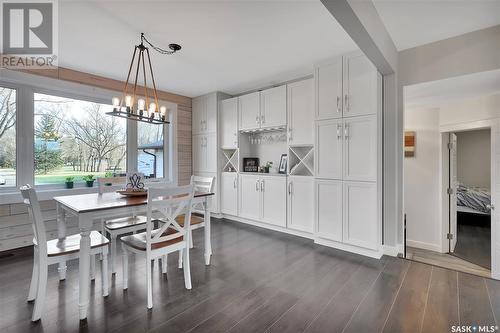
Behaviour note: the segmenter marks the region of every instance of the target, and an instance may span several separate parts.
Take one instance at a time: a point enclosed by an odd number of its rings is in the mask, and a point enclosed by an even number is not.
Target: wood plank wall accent
[[[177,133],[178,137],[177,141],[178,145],[178,181],[180,185],[188,184],[192,173],[192,137],[191,133],[192,119],[191,98],[163,91],[158,91],[158,98],[178,105]],[[0,205],[0,252],[26,246],[32,245],[33,232],[32,227],[26,208],[23,204],[8,204],[6,205]],[[25,70],[26,73],[48,77],[52,78],[121,92],[125,82],[61,67],[53,70]],[[53,200],[40,202],[44,217],[50,220],[47,224],[47,229],[48,239],[52,239],[57,238],[57,230],[55,204]],[[70,220],[67,230],[68,234],[78,232],[76,220]],[[96,223],[95,227],[98,231],[101,227]]]

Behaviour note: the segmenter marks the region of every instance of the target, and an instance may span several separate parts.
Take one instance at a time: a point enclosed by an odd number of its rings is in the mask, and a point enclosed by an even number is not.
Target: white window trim
[[[33,155],[34,135],[34,94],[38,93],[75,99],[98,103],[110,104],[111,98],[122,93],[95,87],[46,77],[8,70],[0,68],[0,86],[17,90],[16,91],[16,186],[0,188],[0,204],[18,203],[22,201],[18,189],[21,185],[34,183],[34,160]],[[170,125],[164,125],[164,153],[164,176],[163,181],[174,184],[178,184],[177,159],[178,154],[177,141],[177,104],[165,101],[160,102],[169,109]],[[77,185],[74,189],[63,189],[64,184],[36,185],[40,200],[48,200],[56,196],[97,192],[97,187],[89,188]],[[127,120],[127,167],[128,173],[137,170],[137,121]]]

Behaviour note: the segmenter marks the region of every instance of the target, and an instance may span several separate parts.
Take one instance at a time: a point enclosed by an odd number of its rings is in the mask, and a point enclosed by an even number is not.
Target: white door
[[[287,85],[287,93],[288,101],[287,105],[288,111],[288,140],[290,145],[305,144],[313,144],[314,140],[314,110],[314,85],[313,78],[301,81],[295,82]]]
[[[271,224],[286,227],[286,203],[287,199],[286,194],[286,177],[273,176],[269,177],[261,177],[260,185],[262,194],[262,201],[261,205],[262,209],[262,221]]]
[[[205,165],[205,169],[202,171],[211,172],[217,172],[217,134],[215,133],[211,133],[204,136],[205,138],[205,158],[206,160]]]
[[[296,177],[290,176],[288,180],[288,202],[287,209],[288,207],[287,228],[307,232],[312,233],[314,228],[314,179],[311,177]]]
[[[205,99],[205,109],[204,130],[205,132],[210,133],[215,132],[217,129],[217,113],[218,105],[217,96],[216,92],[211,94],[207,95]]]
[[[344,173],[344,180],[369,181],[377,181],[377,119],[375,115],[373,116],[369,116],[350,118],[345,118],[343,134],[344,138],[344,165],[343,169]]]
[[[238,97],[239,101],[239,109],[240,129],[246,130],[251,129],[255,129],[260,127],[260,92],[256,92]]]
[[[340,57],[327,64],[323,65],[315,69],[316,99],[316,120],[324,119],[337,118],[342,117],[342,76],[343,64],[342,57]]]
[[[221,197],[221,212],[225,214],[236,216],[238,215],[238,176],[236,172],[222,172],[221,175],[221,183],[220,187]]]
[[[500,216],[498,212],[500,205],[499,199],[500,195],[500,124],[498,120],[495,120],[493,125],[491,128],[491,205],[491,242],[492,246],[491,253],[491,257],[492,277],[496,279],[500,279]]]
[[[334,179],[342,179],[342,161],[343,139],[344,135],[343,132],[342,119],[334,119],[332,120],[322,120],[316,122],[316,139],[314,156],[315,160],[314,164],[316,177]]]
[[[237,123],[238,115],[238,98],[232,98],[221,101],[220,123],[221,131],[221,148],[236,148],[237,144],[238,122]]]
[[[357,54],[359,55],[349,56],[345,57],[343,90],[344,94],[343,101],[343,116],[346,117],[373,114],[377,113],[378,104],[377,102],[378,98],[377,94],[379,90],[377,86],[378,76],[377,70],[366,56]]]
[[[193,98],[192,103],[192,134],[200,134],[204,132],[206,115],[206,105],[205,96],[201,96],[199,97]]]
[[[261,201],[260,178],[258,176],[248,175],[240,175],[239,178],[240,181],[239,186],[239,216],[245,218],[256,220],[260,219],[261,215],[260,211]]]
[[[343,213],[343,201],[342,182],[333,180],[315,180],[316,224],[316,233],[319,237],[335,241],[341,242],[343,235],[343,223],[342,219]]]
[[[192,156],[193,172],[201,172],[205,171],[206,163],[205,135],[193,135],[192,140]]]
[[[261,103],[261,112],[260,123],[261,127],[271,127],[286,126],[287,106],[287,92],[286,85],[281,86],[268,89],[261,91],[260,99]]]
[[[453,252],[456,245],[457,239],[457,187],[458,183],[457,174],[457,137],[455,133],[449,133],[449,188],[451,189],[451,193],[449,195],[450,221],[449,232],[452,236],[452,238],[449,242],[449,251]]]
[[[370,249],[376,250],[379,248],[380,240],[377,209],[377,187],[376,183],[362,182],[344,182],[343,194],[343,240],[345,243]]]

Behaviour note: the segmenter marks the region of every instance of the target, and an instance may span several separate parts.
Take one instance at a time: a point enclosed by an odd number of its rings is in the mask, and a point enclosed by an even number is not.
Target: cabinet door
[[[208,133],[216,132],[217,130],[217,113],[218,105],[217,94],[213,93],[206,96],[205,101],[206,106],[205,107],[204,131]]]
[[[316,177],[335,179],[342,179],[342,166],[343,134],[342,119],[334,119],[332,120],[322,120],[316,122],[315,165],[315,171]]]
[[[206,111],[206,105],[205,96],[201,96],[199,97],[193,98],[192,103],[192,134],[199,134],[203,133],[205,127]]]
[[[377,95],[379,90],[377,86],[378,78],[377,70],[365,55],[357,55],[345,57],[344,72],[344,104],[343,113],[344,117],[356,116],[372,114],[376,113],[378,108]]]
[[[220,117],[221,147],[224,148],[237,148],[238,129],[238,125],[237,121],[238,117],[238,98],[232,98],[221,101]]]
[[[206,162],[205,137],[204,135],[194,135],[192,138],[192,157],[193,171],[197,172],[201,172],[205,171]]]
[[[261,215],[260,212],[261,197],[260,184],[260,180],[258,176],[246,175],[240,175],[239,194],[239,217],[247,218],[255,220],[259,220]]]
[[[363,116],[365,117],[348,118],[344,119],[344,180],[373,181],[377,181],[377,120],[376,116]]]
[[[211,133],[204,136],[205,138],[205,156],[206,160],[205,165],[205,169],[202,171],[211,172],[217,172],[217,137],[216,133]]]
[[[287,186],[285,177],[272,176],[270,177],[262,177],[260,185],[262,194],[262,221],[271,224],[286,227],[286,186]]]
[[[249,129],[255,129],[260,127],[260,92],[256,92],[245,95],[239,97],[239,109],[240,129],[248,130]]]
[[[326,64],[316,68],[315,73],[316,95],[316,120],[323,119],[338,118],[342,117],[342,74],[343,66],[342,57],[340,57],[327,64]]]
[[[344,242],[352,245],[378,250],[381,238],[380,233],[380,229],[378,225],[377,198],[377,187],[376,183],[360,182],[344,182],[343,196],[344,198],[343,237]]]
[[[221,173],[221,187],[220,185],[221,193],[221,213],[237,216],[238,210],[238,184],[237,173],[233,172],[232,173],[226,172]]]
[[[314,224],[314,181],[312,177],[289,177],[288,184],[288,209],[287,228],[312,233]]]
[[[260,123],[261,127],[269,127],[286,126],[287,100],[287,92],[286,85],[281,86],[263,90],[261,93],[261,114]]]
[[[287,105],[288,111],[288,122],[289,144],[313,144],[314,140],[314,110],[314,88],[313,79],[308,79],[287,85],[287,93],[288,101]]]
[[[342,230],[343,226],[342,219],[343,214],[342,195],[342,181],[322,180],[315,180],[316,218],[316,234],[320,237],[331,240],[342,242]]]

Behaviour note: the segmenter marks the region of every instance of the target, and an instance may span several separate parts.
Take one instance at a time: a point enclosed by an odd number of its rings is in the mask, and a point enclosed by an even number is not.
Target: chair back
[[[196,193],[197,192],[202,192],[209,193],[213,192],[214,187],[214,183],[215,177],[210,177],[192,176],[192,182],[194,185]]]
[[[126,177],[100,177],[97,179],[98,183],[98,190],[99,194],[102,194],[107,192],[111,192],[115,191],[114,186],[121,185],[125,188],[126,182]]]
[[[147,212],[146,237],[147,251],[151,251],[151,245],[157,243],[164,242],[178,237],[183,236],[188,245],[189,243],[190,232],[188,232],[190,225],[191,214],[194,191],[193,185],[174,187],[148,188]],[[157,229],[153,230],[153,213],[158,214],[164,223]],[[176,217],[185,214],[184,228],[176,222]],[[167,233],[169,228],[176,232]]]
[[[30,219],[31,219],[33,228],[35,245],[36,244],[38,245],[40,254],[47,253],[47,242],[46,231],[43,218],[35,189],[28,185],[23,185],[20,189],[24,204],[27,206]]]

